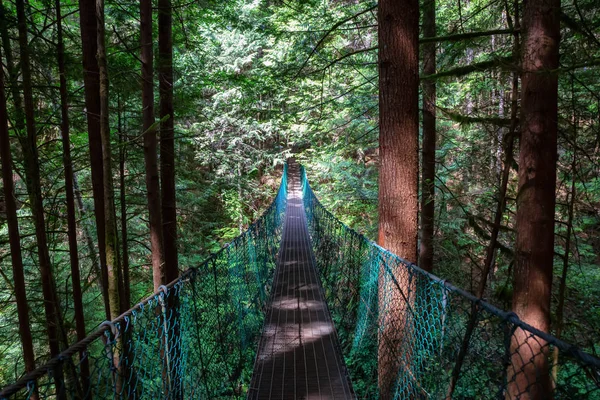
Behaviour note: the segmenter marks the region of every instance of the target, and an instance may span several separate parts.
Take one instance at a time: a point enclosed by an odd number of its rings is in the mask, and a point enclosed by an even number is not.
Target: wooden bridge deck
[[[288,200],[282,240],[275,272],[271,304],[267,312],[254,369],[251,385],[248,392],[248,399],[355,399],[340,352],[336,333],[317,274],[305,216],[299,180],[299,173],[297,165],[292,164],[289,171]]]

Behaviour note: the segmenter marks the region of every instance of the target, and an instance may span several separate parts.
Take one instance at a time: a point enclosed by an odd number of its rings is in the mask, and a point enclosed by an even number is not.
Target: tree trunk
[[[127,158],[127,148],[124,144],[126,140],[122,125],[122,109],[120,100],[119,98],[118,111],[118,126],[119,148],[119,166],[120,188],[120,203],[121,225],[121,240],[122,250],[123,270],[124,302],[127,306],[126,308],[129,308],[131,303],[130,284],[128,240],[127,221],[126,186],[126,176],[125,174]]]
[[[570,192],[567,201],[568,206],[567,227],[565,243],[565,251],[559,287],[558,302],[556,311],[555,336],[560,339],[563,331],[564,309],[566,290],[566,284],[569,266],[571,242],[571,238],[573,231],[574,208],[576,195],[577,144],[578,128],[579,121],[576,115],[576,105],[574,85],[574,80],[572,76],[571,80],[572,92],[573,118],[573,156],[571,164],[571,175],[572,173]],[[552,382],[556,385],[559,371],[559,361],[560,351],[556,346],[553,350],[552,375]]]
[[[174,139],[173,74],[172,62],[173,54],[172,31],[172,9],[170,0],[158,0],[158,28],[159,32],[158,45],[159,49],[158,62],[160,101],[160,114],[161,118],[160,129],[161,182],[164,253],[166,282],[170,282],[178,277],[177,234],[176,211],[175,174]],[[171,118],[164,119],[165,115]]]
[[[35,226],[39,264],[42,281],[42,288],[50,352],[52,358],[60,353],[59,337],[59,327],[60,321],[56,289],[47,242],[47,237],[45,229],[45,221],[42,196],[36,135],[29,55],[25,9],[24,0],[17,0],[16,3],[19,33],[19,44],[21,57],[22,85],[22,94],[23,92],[27,136],[23,143],[24,160],[28,193]]]
[[[380,125],[379,225],[378,244],[410,262],[417,262],[418,208],[418,92],[418,45],[419,15],[418,0],[404,0],[400,1],[380,0],[378,11],[379,31],[379,93]],[[409,336],[407,329],[406,312],[411,290],[406,273],[399,269],[393,272],[400,285],[400,291],[381,275],[380,294],[387,293],[392,302],[383,305],[380,297],[380,310],[388,310],[384,322],[380,316],[380,322],[386,325],[380,335],[378,377],[381,400],[392,398],[393,385],[399,369],[399,350],[403,339]]]
[[[68,110],[68,91],[66,79],[62,25],[62,18],[60,4],[60,0],[56,0],[55,5],[57,20],[57,60],[60,78],[61,122],[61,129],[63,149],[63,159],[67,212],[68,237],[74,311],[77,337],[77,341],[83,340],[86,336],[85,319],[83,306],[77,239],[77,235],[73,181],[73,169],[70,148],[70,130]],[[83,349],[80,355],[81,380],[83,387],[89,386],[88,380],[89,376],[89,362]]]
[[[110,320],[114,319],[123,311],[121,306],[122,292],[121,274],[118,253],[118,242],[115,210],[114,205],[114,187],[111,160],[111,144],[109,120],[109,86],[105,44],[104,9],[104,0],[96,0],[97,33],[97,56],[100,81],[100,131],[102,144],[104,204],[105,232],[105,253],[108,276],[108,289],[110,312]]]
[[[436,141],[436,81],[426,79],[423,83],[423,128],[422,173],[421,220],[421,238],[419,263],[421,268],[429,272],[433,271],[433,242],[435,207],[434,201],[435,195],[435,163]],[[423,23],[424,37],[436,37],[436,19],[435,0],[427,0],[423,6]],[[436,73],[436,43],[428,43],[423,45],[423,75],[431,75]]]
[[[74,172],[73,177],[73,184],[77,206],[78,207],[82,230],[86,241],[86,245],[88,249],[90,262],[97,275],[99,287],[102,292],[103,289],[102,284],[101,269],[91,232],[91,227],[85,223],[87,211],[84,204],[77,176]]]
[[[94,205],[94,211],[98,241],[98,247],[101,271],[101,282],[106,318],[110,320],[110,309],[108,293],[108,274],[105,253],[105,237],[104,194],[103,183],[102,152],[97,150],[102,148],[102,143],[100,131],[100,89],[98,64],[96,59],[97,47],[97,24],[95,6],[95,0],[79,0],[80,14],[80,27],[82,43],[82,52],[86,115],[87,119],[92,182]]]
[[[175,172],[173,84],[173,71],[172,64],[173,54],[172,31],[172,15],[171,0],[158,0],[158,29],[159,33],[158,44],[158,64],[161,120],[160,127],[161,191],[165,272],[166,282],[170,282],[178,278],[177,232],[176,213]],[[172,295],[168,297],[167,312],[172,316],[169,324],[165,324],[165,353],[169,359],[166,363],[167,367],[176,365],[180,356],[178,319],[179,315],[179,306],[177,297]],[[169,368],[167,391],[169,398],[177,399],[181,398],[182,394],[176,369]],[[171,327],[167,331],[166,327]]]
[[[100,82],[100,132],[102,145],[105,230],[105,252],[108,278],[107,282],[111,320],[117,317],[128,309],[126,299],[119,255],[119,248],[116,219],[114,186],[112,168],[112,158],[109,116],[109,82],[105,43],[104,0],[96,0],[97,38],[97,57]],[[129,378],[128,370],[130,366],[128,355],[129,331],[121,330],[119,338],[120,345],[114,348],[112,355],[115,367],[118,371],[115,375],[113,384],[117,393],[121,393],[124,387],[125,381]]]
[[[121,301],[123,310],[128,309],[131,304],[130,267],[129,258],[127,222],[126,181],[127,146],[125,145],[127,137],[123,128],[122,107],[120,97],[118,97],[118,121],[119,153],[120,200],[121,234],[122,263],[122,269],[123,295]],[[125,345],[122,347],[121,358],[121,371],[128,376],[128,384],[131,385],[137,381],[137,375],[133,365],[133,359],[135,355],[127,344],[130,343],[132,336],[131,330],[122,333],[121,339]]]
[[[154,116],[153,55],[152,20],[152,0],[140,0],[141,40],[141,64],[143,120],[145,172],[146,176],[147,200],[149,216],[150,240],[151,246],[154,289],[156,291],[160,285],[168,283],[166,276],[163,253],[163,231],[161,209],[161,200],[157,152],[157,133],[153,126],[155,121]]]
[[[21,95],[19,91],[19,68],[15,64],[12,54],[7,24],[8,19],[5,14],[4,6],[1,0],[0,1],[0,33],[2,37],[2,43],[6,60],[6,64],[10,81],[11,93],[15,109],[15,117],[14,122],[17,135],[20,141],[20,136],[24,134],[25,128],[24,122],[25,120]]]
[[[514,71],[512,79],[511,104],[511,121],[508,133],[506,137],[506,144],[503,170],[502,171],[499,194],[490,239],[486,252],[486,257],[476,295],[479,298],[483,298],[484,294],[490,272],[495,264],[497,244],[501,222],[506,206],[506,195],[511,166],[513,159],[514,141],[518,126],[518,107],[519,85],[519,76],[517,71]],[[507,6],[506,13],[510,29],[514,32],[513,54],[519,54],[520,48],[519,30],[520,28],[520,17],[518,11],[518,5],[515,1],[515,8],[514,25],[508,13],[509,11]]]
[[[35,357],[33,349],[32,335],[30,326],[29,311],[26,292],[23,263],[21,250],[20,237],[17,214],[17,209],[12,170],[9,133],[7,121],[8,121],[6,98],[4,90],[4,74],[0,72],[0,153],[2,170],[3,186],[5,198],[6,214],[10,247],[15,295],[19,325],[19,331],[26,373],[35,370]],[[35,393],[35,399],[39,398]]]
[[[523,23],[525,32],[522,59],[521,134],[516,224],[517,238],[515,249],[515,267],[513,289],[512,309],[524,322],[542,331],[550,331],[550,309],[554,246],[554,224],[557,150],[557,121],[558,77],[557,73],[560,35],[560,0],[529,0],[525,5]],[[552,397],[547,358],[548,346],[539,338],[533,339],[523,330],[517,329],[511,339],[511,365],[508,372],[508,393],[511,398],[530,399],[548,399]]]

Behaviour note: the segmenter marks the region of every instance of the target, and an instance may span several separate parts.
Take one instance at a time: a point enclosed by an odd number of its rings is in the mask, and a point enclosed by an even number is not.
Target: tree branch
[[[126,48],[127,52],[128,53],[137,60],[140,64],[144,64],[137,54],[131,49],[129,47],[126,43],[121,37],[116,29],[115,25],[114,27],[113,25],[113,31],[121,43]]]
[[[475,123],[492,124],[498,126],[507,127],[511,126],[511,118],[489,117],[476,117],[466,116],[449,110],[441,107],[438,107],[443,113],[453,121],[462,124],[471,124]]]
[[[317,43],[310,53],[309,55],[300,68],[296,74],[297,78],[309,61],[323,43],[328,36],[335,30],[340,26],[349,21],[361,15],[376,9],[379,6],[376,4],[360,12],[337,22],[328,30],[326,32]]]
[[[420,38],[418,42],[422,44],[424,43],[439,42],[458,41],[466,39],[471,39],[479,37],[489,36],[497,34],[511,34],[520,30],[504,29],[495,29],[497,30],[481,31],[464,33],[433,37]]]
[[[433,74],[424,76],[421,76],[421,80],[431,80],[446,77],[458,77],[466,75],[473,72],[485,70],[498,67],[505,69],[512,69],[513,65],[512,64],[514,60],[512,55],[504,57],[496,57],[490,60],[459,67]]]
[[[347,53],[340,57],[334,60],[329,63],[324,67],[314,71],[312,71],[306,74],[307,76],[316,73],[322,72],[337,63],[348,57],[353,56],[357,54],[368,52],[373,50],[377,50],[378,48],[379,47],[375,46],[373,47],[357,50],[353,52]]]

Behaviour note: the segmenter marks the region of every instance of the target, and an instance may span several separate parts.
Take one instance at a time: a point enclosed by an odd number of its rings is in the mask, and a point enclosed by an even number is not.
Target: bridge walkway
[[[315,260],[311,245],[302,198],[299,169],[297,164],[290,164],[288,190],[288,200],[281,246],[278,257],[270,306],[267,312],[247,399],[351,399],[355,397],[340,353],[336,332],[323,294],[323,290],[316,271]]]

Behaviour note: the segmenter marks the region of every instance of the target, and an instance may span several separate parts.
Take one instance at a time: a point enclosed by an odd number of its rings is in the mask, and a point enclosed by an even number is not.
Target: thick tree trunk
[[[61,120],[61,129],[63,149],[63,159],[67,212],[68,239],[71,275],[73,294],[73,302],[77,337],[77,341],[83,340],[86,336],[85,319],[83,306],[77,239],[77,235],[73,181],[73,169],[70,148],[70,130],[68,110],[68,92],[65,69],[64,50],[62,26],[62,18],[60,4],[60,0],[56,0],[55,5],[57,20],[57,59],[60,78]],[[83,349],[80,353],[80,366],[82,385],[85,387],[89,386],[88,380],[89,376],[89,362]]]
[[[161,191],[165,272],[166,283],[176,279],[179,274],[178,265],[177,242],[176,204],[175,181],[174,128],[173,86],[173,70],[172,66],[173,54],[172,31],[172,15],[171,0],[158,0],[158,29],[159,33],[158,44],[158,64],[161,120],[160,127]],[[171,317],[169,324],[165,324],[165,353],[168,358],[166,362],[168,373],[167,393],[170,398],[177,399],[181,398],[182,394],[176,370],[170,367],[177,363],[180,356],[178,319],[179,315],[179,305],[177,297],[172,295],[168,297],[167,312]]]
[[[9,133],[7,121],[8,121],[6,98],[4,90],[4,74],[0,72],[0,152],[4,193],[5,197],[6,215],[10,247],[15,295],[19,325],[19,331],[26,373],[35,370],[35,360],[29,316],[29,307],[27,301],[25,282],[17,214],[17,209],[12,170]]]
[[[166,283],[178,278],[177,234],[176,211],[175,174],[174,138],[173,71],[172,64],[173,54],[172,31],[172,9],[170,0],[158,0],[158,28],[159,32],[158,45],[159,49],[158,62],[160,101],[160,112],[161,120],[160,129],[161,189],[163,228],[165,271]],[[171,118],[163,119],[166,115]]]
[[[430,273],[433,269],[433,242],[435,207],[434,201],[435,195],[435,163],[436,141],[436,82],[432,80],[424,80],[423,85],[423,128],[422,161],[422,186],[421,209],[421,234],[419,266]],[[423,6],[423,23],[424,37],[436,37],[436,19],[435,0],[426,0]],[[428,43],[423,45],[423,75],[431,75],[436,73],[436,43]]]
[[[35,226],[39,264],[41,275],[47,333],[49,342],[50,354],[53,357],[59,354],[60,350],[59,339],[60,322],[59,306],[47,242],[41,186],[34,114],[34,107],[32,90],[26,17],[24,0],[17,0],[16,3],[19,33],[19,44],[21,57],[22,85],[27,135],[23,143],[24,160],[28,193]]]
[[[150,240],[151,245],[154,289],[156,291],[160,285],[167,283],[163,252],[163,234],[160,187],[157,154],[157,133],[153,126],[155,121],[154,114],[153,56],[152,19],[152,0],[140,0],[141,40],[141,64],[143,120],[144,144],[144,155],[146,171],[146,183],[149,218]]]
[[[80,27],[82,43],[82,55],[84,74],[84,80],[85,102],[89,142],[94,208],[98,241],[98,247],[101,271],[101,281],[106,318],[110,320],[110,310],[108,292],[108,274],[105,255],[105,232],[104,199],[102,157],[102,152],[97,150],[102,148],[102,143],[100,131],[100,89],[98,64],[96,59],[97,47],[97,26],[95,0],[79,0],[80,14]]]
[[[419,9],[417,0],[404,0],[400,1],[384,0],[379,3],[378,15],[379,27],[379,95],[380,123],[379,227],[378,242],[382,246],[411,262],[417,262],[418,208],[418,83],[418,51]],[[398,352],[403,340],[409,336],[406,315],[407,306],[406,301],[410,301],[410,289],[405,271],[399,270],[393,271],[400,286],[399,290],[387,279],[381,278],[380,295],[387,292],[388,304],[382,304],[384,296],[380,296],[380,310],[387,310],[384,322],[380,316],[380,323],[385,324],[384,330],[380,333],[379,358],[378,366],[380,398],[385,399],[392,398],[393,385],[400,366]]]
[[[104,192],[105,246],[105,254],[108,276],[108,291],[111,320],[117,317],[123,311],[121,303],[123,289],[118,251],[118,243],[116,217],[114,202],[114,188],[111,158],[111,144],[109,120],[109,86],[105,44],[104,9],[104,0],[96,0],[97,33],[97,56],[100,81],[100,130],[102,145]]]
[[[114,186],[112,168],[112,158],[109,116],[109,82],[105,43],[104,0],[96,0],[97,40],[97,57],[100,82],[100,131],[102,144],[104,205],[105,229],[105,251],[108,279],[107,284],[111,319],[114,319],[129,308],[126,297],[119,254],[119,247],[117,229]],[[114,382],[116,392],[119,393],[123,390],[123,386],[130,375],[128,371],[130,366],[128,346],[130,332],[121,330],[119,338],[120,345],[115,348],[112,354],[115,366],[118,370]]]
[[[560,31],[560,0],[529,0],[525,5],[523,23],[524,35],[522,63],[521,132],[516,224],[517,232],[512,310],[525,322],[547,333],[550,327],[550,309],[554,246],[554,224],[557,150],[557,122],[558,76],[556,70],[558,66]],[[523,330],[517,329],[511,339],[511,364],[508,371],[508,393],[511,398],[530,399],[548,399],[552,397],[547,358],[548,346],[539,338],[533,339]]]

